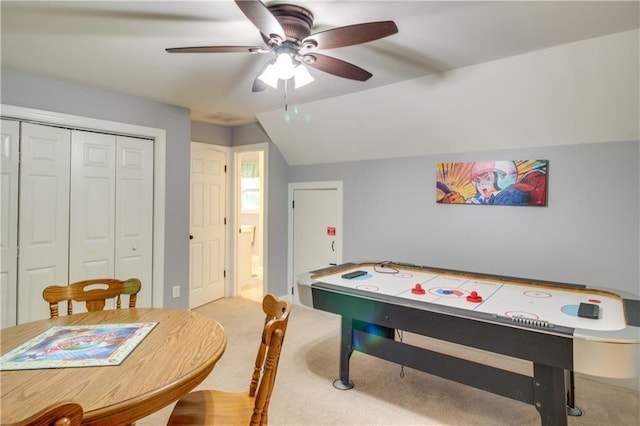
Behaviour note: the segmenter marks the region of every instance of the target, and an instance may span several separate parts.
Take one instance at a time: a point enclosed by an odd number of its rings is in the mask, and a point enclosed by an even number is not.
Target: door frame
[[[164,303],[163,296],[164,273],[165,217],[165,185],[166,163],[166,130],[162,129],[93,118],[9,105],[1,104],[0,115],[5,118],[36,122],[45,125],[59,125],[63,127],[91,130],[95,130],[140,137],[153,140],[154,150],[154,197],[153,246],[152,250],[153,260],[152,307],[163,307]]]
[[[296,284],[296,278],[294,275],[293,261],[294,241],[294,223],[293,225],[294,211],[293,207],[294,193],[297,190],[336,190],[337,201],[336,206],[337,210],[336,237],[336,248],[337,250],[336,263],[341,265],[342,261],[343,236],[344,232],[343,225],[343,181],[318,181],[316,182],[294,182],[288,184],[288,238],[287,271],[288,282],[287,295],[290,301],[296,301],[293,292],[294,287]]]
[[[233,265],[231,277],[227,282],[227,297],[237,297],[239,294],[239,283],[237,282],[239,266],[238,256],[237,255],[239,247],[239,233],[235,231],[240,227],[239,218],[240,214],[239,203],[240,183],[239,154],[244,152],[259,151],[263,153],[263,184],[261,196],[263,201],[261,226],[262,230],[263,276],[263,294],[267,293],[269,288],[268,279],[268,245],[268,215],[269,209],[268,202],[269,172],[269,143],[258,143],[256,144],[244,145],[232,148],[233,158],[231,162],[231,178],[233,189],[231,192],[233,196],[231,204],[232,210],[230,227],[232,238],[229,238],[231,245],[230,249],[233,257]]]

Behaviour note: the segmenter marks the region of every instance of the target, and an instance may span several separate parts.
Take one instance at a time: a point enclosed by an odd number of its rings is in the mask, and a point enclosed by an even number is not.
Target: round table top
[[[108,366],[5,371],[0,372],[0,397],[1,401],[0,418],[2,424],[16,422],[56,402],[63,400],[72,400],[81,404],[84,410],[83,424],[130,424],[157,411],[184,396],[199,384],[208,376],[226,348],[226,334],[222,326],[213,319],[191,311],[151,308],[131,308],[86,313],[32,322],[0,330],[2,355],[54,326],[156,322],[158,323],[119,366]]]

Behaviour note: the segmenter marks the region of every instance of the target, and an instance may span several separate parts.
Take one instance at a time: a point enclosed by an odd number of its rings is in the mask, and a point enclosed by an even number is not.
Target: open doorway
[[[264,205],[265,182],[264,163],[264,150],[255,151],[243,151],[235,153],[236,187],[236,218],[235,222],[237,230],[236,257],[236,294],[242,297],[261,302],[264,292]]]

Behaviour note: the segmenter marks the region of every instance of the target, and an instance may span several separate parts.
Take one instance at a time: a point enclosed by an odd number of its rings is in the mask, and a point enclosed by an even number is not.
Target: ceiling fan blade
[[[285,32],[280,23],[276,18],[262,2],[257,0],[252,1],[244,0],[235,0],[235,2],[248,19],[254,24],[263,35],[270,39],[274,35],[279,37],[281,41],[286,40]]]
[[[170,53],[265,53],[271,51],[258,46],[201,46],[199,47],[188,47],[166,48],[165,50]]]
[[[268,86],[266,84],[256,77],[256,78],[254,81],[252,88],[252,92],[261,92],[265,90]]]
[[[378,22],[373,22],[357,24],[335,28],[310,35],[302,40],[302,46],[315,45],[317,49],[328,49],[349,46],[364,43],[389,36],[398,32],[396,24],[392,21],[382,21]]]
[[[304,63],[307,65],[333,75],[354,80],[365,81],[372,77],[372,74],[365,70],[352,64],[336,58],[315,53],[303,55]]]

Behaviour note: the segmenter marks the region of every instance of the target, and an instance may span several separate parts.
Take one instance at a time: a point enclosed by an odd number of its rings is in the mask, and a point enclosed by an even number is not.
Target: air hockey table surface
[[[393,262],[360,262],[341,265],[298,275],[297,289],[301,303],[314,308],[312,287],[320,285],[338,292],[355,292],[360,297],[382,298],[399,303],[408,303],[419,309],[438,311],[453,315],[476,318],[480,321],[499,321],[510,326],[530,328],[536,332],[569,335],[574,339],[574,371],[593,375],[616,378],[637,376],[639,368],[640,328],[640,302],[637,296],[625,295],[609,290],[588,288],[584,286],[439,269]],[[598,318],[585,318],[577,315],[580,303],[599,306]],[[343,274],[361,270],[363,275],[350,279],[342,278]]]

